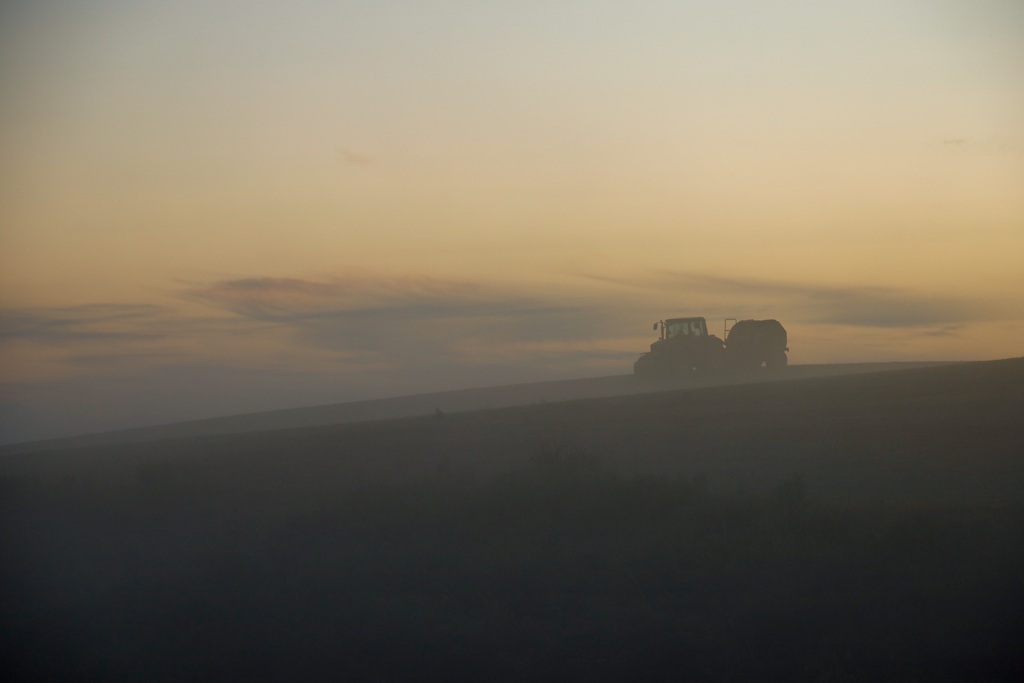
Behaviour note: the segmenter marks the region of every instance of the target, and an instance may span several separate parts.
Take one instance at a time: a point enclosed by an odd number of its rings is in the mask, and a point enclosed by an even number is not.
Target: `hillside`
[[[0,474],[12,475],[48,474],[54,476],[131,477],[137,468],[157,464],[194,473],[229,472],[237,480],[290,480],[304,476],[345,487],[369,480],[411,480],[452,468],[480,476],[521,465],[538,452],[553,448],[584,451],[612,469],[626,473],[703,472],[723,486],[747,486],[799,472],[831,496],[883,495],[895,485],[904,492],[974,500],[1015,499],[1024,491],[1018,468],[1024,434],[1019,418],[1024,404],[1024,358],[946,366],[751,384],[667,389],[653,393],[547,403],[453,414],[432,412],[425,417],[162,439],[48,450],[0,458]]]
[[[937,362],[889,362],[791,366],[783,373],[755,373],[682,377],[657,381],[638,381],[631,375],[624,375],[473,388],[397,397],[285,409],[220,417],[15,444],[0,445],[0,456],[6,454],[188,437],[287,429],[409,417],[434,414],[438,411],[449,413],[609,396],[638,394],[675,389],[799,379],[815,377],[866,373],[942,365]]]
[[[1024,358],[738,385],[676,387],[657,392],[375,421],[46,450],[0,458],[4,666],[26,680],[91,678],[220,680],[242,676],[278,680],[289,677],[365,679],[562,680],[1019,680],[1024,668],[1019,646],[1024,601]]]

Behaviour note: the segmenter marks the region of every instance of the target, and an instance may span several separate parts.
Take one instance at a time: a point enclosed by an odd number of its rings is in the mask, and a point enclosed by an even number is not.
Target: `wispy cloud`
[[[943,326],[947,330],[951,324],[989,319],[988,307],[978,303],[971,303],[960,299],[905,291],[892,288],[824,288],[807,290],[798,305],[806,313],[808,322],[886,328]]]
[[[305,342],[324,348],[361,350],[393,355],[396,362],[403,364],[453,356],[466,340],[487,340],[491,342],[561,340],[574,335],[579,338],[607,335],[613,327],[606,324],[610,314],[606,307],[536,298],[485,287],[479,282],[418,276],[392,278],[381,276],[342,276],[323,281],[293,279],[253,278],[220,281],[188,290],[187,295],[243,317],[289,327]]]
[[[316,368],[331,372],[398,377],[413,372],[443,381],[446,370],[487,365],[526,367],[535,361],[561,358],[568,369],[574,360],[594,355],[593,342],[621,336],[615,306],[561,296],[541,297],[474,281],[426,276],[386,276],[359,274],[319,279],[256,277],[228,279],[182,286],[179,307],[144,304],[104,304],[0,311],[0,336],[9,370],[17,365],[46,363],[48,373],[129,372],[147,364],[219,363],[256,368],[278,367],[307,372]]]
[[[372,158],[365,154],[349,148],[342,148],[337,150],[337,155],[344,163],[359,166],[367,166],[373,163]]]
[[[419,276],[391,278],[372,276],[338,276],[322,282],[292,278],[255,277],[217,281],[187,289],[186,295],[244,316],[264,320],[290,320],[327,314],[401,308],[411,304],[462,303],[474,300],[480,294],[480,286],[476,283]]]
[[[0,310],[0,339],[25,339],[35,343],[56,344],[78,341],[98,341],[152,339],[162,336],[157,322],[170,315],[170,310],[161,306],[146,304],[93,304],[70,307],[15,309]]]
[[[751,278],[725,277],[694,272],[674,271],[659,271],[640,275],[618,276],[582,274],[587,278],[645,290],[682,292],[691,301],[731,299],[743,306],[756,301],[762,308],[780,310],[804,323],[889,328],[946,325],[993,319],[995,315],[992,304],[967,299],[892,287],[847,287]]]
[[[990,153],[994,152],[1000,154],[1018,155],[1024,153],[1024,145],[1019,140],[1005,138],[993,139],[975,139],[963,137],[948,137],[938,141],[941,146],[950,150],[958,150],[962,153],[972,152],[977,153]]]
[[[923,336],[938,338],[949,337],[954,337],[959,335],[966,329],[967,325],[963,324],[953,324],[949,325],[945,325],[937,328],[933,328],[921,331],[920,334]]]

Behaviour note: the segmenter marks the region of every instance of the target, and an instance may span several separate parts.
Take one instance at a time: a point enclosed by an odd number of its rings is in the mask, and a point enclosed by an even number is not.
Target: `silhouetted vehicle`
[[[642,377],[663,377],[692,372],[708,372],[759,368],[763,365],[769,368],[780,368],[787,365],[788,340],[786,330],[777,320],[731,320],[734,324],[725,330],[725,340],[709,333],[705,318],[700,317],[666,319],[655,323],[653,329],[660,330],[660,338],[651,344],[650,352],[642,354],[634,364],[634,375]]]

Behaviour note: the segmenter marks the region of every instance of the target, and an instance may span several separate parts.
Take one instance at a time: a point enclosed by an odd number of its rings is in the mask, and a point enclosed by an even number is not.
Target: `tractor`
[[[663,319],[655,323],[653,329],[660,332],[659,339],[652,343],[650,352],[642,354],[634,364],[634,374],[639,377],[658,378],[696,372],[700,373],[751,370],[765,366],[769,368],[780,368],[787,365],[787,332],[777,320],[744,320],[726,319],[725,340],[709,333],[705,317]]]

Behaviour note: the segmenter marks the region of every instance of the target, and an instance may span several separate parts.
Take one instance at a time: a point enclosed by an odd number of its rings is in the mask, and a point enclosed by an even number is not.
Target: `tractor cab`
[[[690,318],[676,318],[660,321],[655,324],[653,329],[658,330],[660,326],[660,338],[664,340],[673,339],[677,337],[708,337],[708,331],[706,321],[704,317],[692,317]]]

